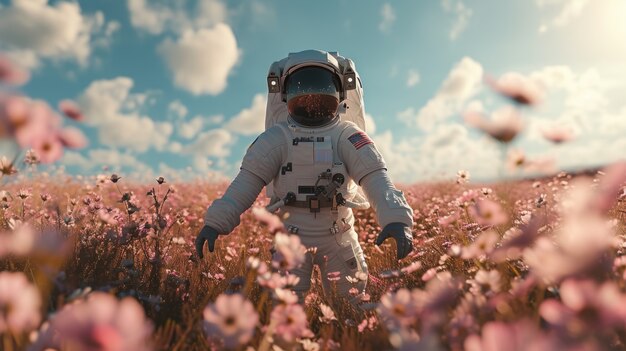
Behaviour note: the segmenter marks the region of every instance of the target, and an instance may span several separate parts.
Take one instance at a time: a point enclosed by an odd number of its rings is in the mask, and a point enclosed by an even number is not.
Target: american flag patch
[[[357,150],[364,146],[368,144],[372,144],[373,143],[371,139],[363,132],[355,132],[355,133],[348,137],[348,139],[353,145]]]

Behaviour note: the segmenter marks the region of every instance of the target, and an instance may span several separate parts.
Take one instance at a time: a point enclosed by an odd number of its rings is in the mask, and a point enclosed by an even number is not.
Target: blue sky
[[[620,0],[402,1],[247,1],[193,0],[161,1],[129,0],[50,1],[40,0],[0,0],[0,49],[32,70],[32,79],[21,91],[55,105],[64,98],[76,99],[87,115],[87,121],[79,126],[91,140],[88,149],[66,152],[62,163],[72,174],[99,174],[105,165],[124,174],[218,177],[234,177],[246,148],[263,129],[268,65],[292,52],[312,48],[338,52],[354,61],[363,80],[366,111],[376,126],[368,130],[386,158],[393,180],[408,182],[453,177],[458,169],[468,170],[474,179],[492,179],[501,174],[501,147],[463,122],[461,112],[475,107],[488,113],[508,104],[482,84],[484,74],[498,76],[515,71],[542,86],[546,92],[544,104],[522,111],[526,128],[511,146],[525,151],[528,159],[554,158],[557,168],[568,169],[603,164],[622,158],[626,149],[626,104],[622,97],[626,80],[626,2]],[[568,126],[577,137],[569,143],[554,146],[541,138],[541,129],[553,126]]]

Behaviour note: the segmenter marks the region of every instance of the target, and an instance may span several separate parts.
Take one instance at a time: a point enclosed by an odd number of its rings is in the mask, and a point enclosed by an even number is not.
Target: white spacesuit
[[[240,171],[221,198],[214,201],[205,214],[205,225],[196,240],[196,249],[201,258],[204,242],[208,241],[211,253],[218,234],[229,234],[240,222],[240,215],[251,206],[264,186],[268,186],[273,199],[267,209],[274,210],[278,208],[289,213],[284,223],[289,232],[299,236],[304,246],[318,248],[313,260],[306,260],[304,264],[291,272],[301,279],[294,289],[301,301],[310,286],[310,279],[314,263],[320,267],[325,292],[329,291],[330,285],[326,277],[329,272],[340,272],[341,279],[335,284],[339,293],[355,302],[355,298],[347,293],[352,285],[345,277],[361,272],[367,273],[367,267],[354,225],[353,208],[362,208],[365,203],[356,192],[360,185],[376,214],[379,225],[383,228],[376,241],[379,246],[388,236],[396,239],[398,259],[404,258],[412,249],[412,210],[401,192],[394,187],[386,171],[385,162],[367,134],[354,123],[341,119],[341,105],[346,100],[347,92],[361,82],[354,76],[353,67],[342,67],[332,55],[324,51],[309,50],[289,55],[290,60],[282,60],[278,71],[268,77],[269,92],[279,93],[288,111],[288,120],[277,122],[260,135],[249,147],[243,159]],[[365,287],[365,280],[357,284],[362,292]]]

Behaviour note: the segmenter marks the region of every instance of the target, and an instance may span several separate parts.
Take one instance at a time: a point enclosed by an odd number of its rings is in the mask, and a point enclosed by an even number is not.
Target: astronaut
[[[204,242],[208,242],[209,251],[213,252],[217,236],[228,234],[240,223],[240,215],[252,205],[263,188],[267,185],[272,197],[268,210],[289,212],[283,222],[290,233],[299,237],[306,248],[317,247],[316,254],[299,267],[288,272],[299,277],[299,281],[293,288],[301,301],[310,287],[313,265],[319,265],[325,294],[332,289],[326,274],[339,271],[341,279],[336,282],[337,293],[356,304],[358,297],[348,292],[355,284],[344,277],[362,277],[356,285],[360,293],[364,291],[367,278],[367,266],[354,224],[353,208],[363,208],[369,205],[374,209],[378,223],[383,228],[376,240],[377,246],[390,237],[395,238],[398,260],[407,256],[413,249],[412,238],[413,212],[401,191],[395,188],[387,172],[386,164],[371,138],[356,124],[341,117],[345,109],[349,90],[362,83],[357,80],[350,60],[339,62],[337,54],[314,50],[307,50],[293,54],[271,66],[268,82],[269,91],[279,97],[279,107],[286,110],[286,120],[278,122],[268,128],[248,147],[239,172],[221,198],[215,200],[207,210],[204,219],[205,224],[196,239],[196,251],[202,259]],[[358,185],[362,188],[367,201],[358,195]],[[268,114],[274,114],[269,105],[274,102],[268,100]],[[268,115],[266,121],[274,116]]]

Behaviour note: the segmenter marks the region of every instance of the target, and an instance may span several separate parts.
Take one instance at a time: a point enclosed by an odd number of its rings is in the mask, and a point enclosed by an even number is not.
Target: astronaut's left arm
[[[413,249],[412,241],[413,211],[401,191],[395,188],[389,177],[384,160],[373,142],[366,133],[354,126],[344,131],[340,137],[339,154],[345,164],[350,177],[362,187],[369,201],[375,212],[376,218],[379,224],[383,229],[377,238],[376,244],[380,245],[389,237],[393,237],[397,245],[397,256],[398,260],[407,256]]]
[[[385,162],[375,145],[366,133],[355,127],[350,127],[340,136],[339,155],[346,165],[350,177],[362,187],[369,201],[375,212],[379,225],[383,228],[392,223],[402,223],[412,229],[413,223],[413,210],[408,204],[402,192],[395,188],[388,174]],[[358,133],[364,133],[358,137],[352,136]],[[351,140],[357,140],[354,144]]]

